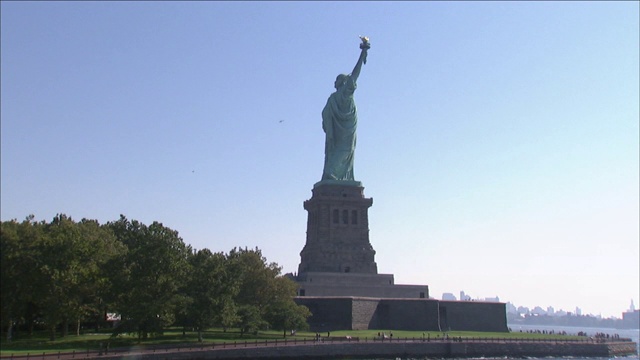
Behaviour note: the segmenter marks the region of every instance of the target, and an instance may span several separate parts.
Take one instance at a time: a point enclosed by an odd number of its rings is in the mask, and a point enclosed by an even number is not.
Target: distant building
[[[634,329],[640,329],[640,310],[632,310],[634,311],[629,311],[622,313],[622,326],[623,328]]]
[[[449,301],[456,301],[457,299],[454,294],[450,293],[443,293],[442,298],[442,300]]]
[[[577,316],[581,316],[582,314],[582,310],[578,307],[576,307],[575,310],[575,315]]]
[[[492,297],[486,298],[483,300],[486,302],[500,302],[499,298],[497,295],[496,297]]]
[[[633,299],[631,299],[631,303],[629,308],[629,312],[634,312],[636,310],[634,304]]]
[[[547,314],[546,310],[542,309],[540,306],[536,306],[532,311],[531,309],[531,314],[534,315],[540,316],[541,315],[545,315]]]
[[[507,302],[506,305],[506,312],[509,314],[516,314],[518,313],[517,309],[515,305],[509,302]]]
[[[548,306],[546,311],[547,313],[547,315],[553,316],[555,314],[555,310],[552,306]]]
[[[469,295],[465,294],[465,292],[464,291],[460,291],[460,301],[471,301],[471,297]]]
[[[523,315],[529,315],[530,311],[530,309],[526,307],[520,306],[517,309],[518,314]]]

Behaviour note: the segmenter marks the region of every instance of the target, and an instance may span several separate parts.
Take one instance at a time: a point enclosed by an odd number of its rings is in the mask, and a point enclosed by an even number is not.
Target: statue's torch
[[[359,36],[359,37],[362,41],[362,43],[360,45],[360,49],[365,50],[366,48],[366,50],[370,49],[370,47],[369,38],[365,36]],[[364,64],[366,64],[366,56],[363,61]]]

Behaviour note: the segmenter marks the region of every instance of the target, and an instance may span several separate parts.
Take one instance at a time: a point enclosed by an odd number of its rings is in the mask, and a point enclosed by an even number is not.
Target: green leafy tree
[[[55,329],[58,324],[62,324],[62,336],[67,336],[69,323],[73,321],[76,325],[76,335],[79,335],[81,321],[96,313],[101,311],[100,306],[101,290],[106,280],[102,267],[111,258],[117,256],[121,253],[122,246],[117,243],[111,231],[107,228],[103,227],[95,220],[84,219],[78,223],[74,222],[71,218],[63,214],[58,214],[50,223],[45,226],[45,235],[39,243],[39,251],[40,255],[38,265],[41,279],[37,302],[42,312],[43,317],[51,332],[51,340],[55,339]]]
[[[43,279],[38,268],[41,256],[41,251],[39,245],[46,236],[45,231],[46,221],[34,222],[34,215],[30,215],[18,226],[18,235],[20,239],[20,255],[21,263],[19,267],[22,273],[18,276],[19,281],[18,288],[18,297],[24,303],[24,321],[28,328],[28,333],[30,337],[33,333],[36,319],[40,314],[40,309],[37,303],[39,299],[39,292],[42,288],[43,283],[47,279]]]
[[[306,307],[302,305],[298,305],[292,301],[281,301],[273,304],[270,308],[267,314],[267,319],[272,328],[274,329],[283,331],[283,337],[285,337],[288,330],[305,330],[309,328],[307,321],[307,318],[311,316],[310,310]]]
[[[18,268],[21,260],[20,256],[20,240],[17,233],[18,224],[15,220],[0,223],[0,305],[2,321],[2,328],[6,327],[6,341],[12,341],[13,325],[17,315],[21,312],[20,302],[18,297],[18,276],[20,272]]]
[[[253,305],[244,304],[239,306],[238,313],[238,320],[237,324],[240,328],[241,336],[244,336],[245,333],[255,333],[259,330],[264,328],[269,324],[263,317],[260,310],[257,306]]]
[[[111,229],[104,225],[100,225],[96,220],[83,219],[77,224],[81,239],[81,246],[78,250],[81,257],[82,270],[81,274],[82,278],[81,286],[77,290],[76,296],[79,307],[75,309],[76,329],[76,336],[80,331],[80,320],[85,320],[89,318],[100,318],[104,316],[105,310],[105,299],[111,288],[111,282],[106,265],[113,259],[124,256],[126,247],[116,239]]]
[[[80,271],[78,262],[79,254],[75,253],[80,242],[80,234],[74,221],[65,215],[58,214],[45,228],[45,235],[38,244],[39,252],[38,270],[40,274],[40,285],[38,293],[37,303],[42,311],[42,316],[50,331],[50,340],[55,340],[56,334],[56,327],[61,323],[65,322],[62,336],[66,335],[68,316],[75,316],[74,311],[79,305],[76,301],[75,293],[80,285],[81,280],[78,272]]]
[[[108,224],[113,231],[117,239],[127,247],[127,254],[120,259],[110,264],[110,271],[113,277],[113,288],[117,293],[113,298],[115,311],[122,315],[122,323],[115,332],[137,332],[140,339],[154,333],[161,333],[163,328],[174,323],[179,308],[184,307],[188,302],[186,297],[178,291],[186,279],[190,247],[186,246],[176,231],[170,229],[157,222],[147,226],[135,220],[129,220],[121,215],[119,220]]]
[[[275,292],[275,296],[270,302],[267,308],[265,317],[273,329],[279,330],[283,330],[283,337],[286,337],[287,330],[304,330],[308,329],[307,318],[311,316],[310,310],[306,306],[296,304],[293,299],[296,294],[297,284],[288,278],[284,277],[279,277],[274,280]]]
[[[225,255],[221,253],[212,253],[207,249],[202,249],[189,257],[190,269],[184,290],[190,300],[186,308],[186,318],[188,323],[195,327],[198,333],[198,341],[202,341],[202,331],[217,324],[227,326],[237,322],[236,309],[234,299],[238,292],[238,280],[230,274]]]
[[[234,248],[229,254],[230,263],[233,273],[237,275],[240,282],[240,290],[236,298],[236,302],[240,308],[239,314],[241,327],[246,331],[254,331],[268,325],[277,329],[291,329],[296,328],[305,329],[306,319],[311,314],[306,307],[296,305],[293,299],[296,293],[296,284],[290,280],[280,275],[281,269],[276,263],[268,263],[259,249],[250,250]]]
[[[264,317],[269,301],[272,296],[272,281],[280,273],[280,268],[274,263],[268,264],[259,249],[250,250],[239,248],[235,248],[230,251],[228,256],[231,272],[235,275],[239,282],[239,291],[235,298],[235,302],[239,309],[238,313],[239,317],[238,325],[240,326],[242,335],[246,332],[254,332],[260,329],[265,328],[268,324]]]
[[[39,256],[37,245],[43,235],[43,224],[34,222],[34,216],[30,215],[21,224],[14,220],[2,222],[0,229],[0,295],[2,327],[6,329],[6,340],[11,342],[13,335],[13,325],[26,317],[28,324],[31,334],[33,327],[32,315],[35,308],[34,300],[40,279],[37,269],[37,263]]]
[[[240,305],[250,305],[255,306],[262,316],[273,295],[275,290],[273,282],[276,277],[280,274],[281,268],[275,263],[268,263],[259,249],[250,250],[233,248],[229,254],[230,266],[233,272],[237,277],[240,283],[240,289],[235,301]]]

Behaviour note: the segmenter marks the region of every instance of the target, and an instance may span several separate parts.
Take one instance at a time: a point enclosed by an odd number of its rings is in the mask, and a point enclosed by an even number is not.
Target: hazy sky
[[[268,260],[280,264],[285,272],[296,272],[305,239],[307,213],[301,206],[322,174],[324,139],[320,115],[337,74],[351,71],[358,57],[358,35],[368,35],[372,44],[355,93],[359,122],[354,174],[374,201],[369,211],[370,235],[380,273],[393,273],[398,284],[429,284],[432,298],[463,290],[475,298],[498,296],[517,305],[546,307],[619,317],[632,300],[639,306],[639,2],[23,2],[1,2],[1,219],[23,219],[30,214],[48,222],[58,213],[107,222],[124,215],[148,224],[156,220],[175,230],[194,248],[226,252],[237,246],[259,247]]]

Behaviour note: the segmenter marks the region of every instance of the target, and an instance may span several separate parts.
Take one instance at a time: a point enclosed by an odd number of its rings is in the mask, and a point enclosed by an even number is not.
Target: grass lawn
[[[11,342],[7,342],[4,336],[0,341],[0,355],[39,354],[45,353],[97,351],[108,343],[111,349],[122,347],[163,345],[198,344],[196,332],[183,332],[181,328],[170,328],[161,335],[154,336],[138,342],[137,336],[122,335],[113,339],[108,329],[102,332],[84,334],[79,336],[71,335],[49,342],[49,332],[36,332],[30,339],[25,333],[18,333],[16,338]],[[205,344],[238,342],[283,339],[283,331],[262,331],[257,334],[246,334],[242,337],[237,329],[230,329],[225,332],[221,329],[211,329],[204,332],[203,336]],[[429,336],[432,340],[444,336],[439,332],[404,331],[393,330],[344,330],[331,332],[330,337],[341,337],[350,336],[354,338],[371,339],[383,332],[388,336],[393,333],[393,339],[404,338],[420,338]],[[464,332],[452,331],[447,334],[451,337],[543,339],[571,339],[580,337],[543,334],[533,334],[516,332],[508,333]],[[293,336],[287,336],[288,340],[315,339],[316,332],[305,332],[299,331]],[[324,338],[328,336],[327,332],[319,334]]]

